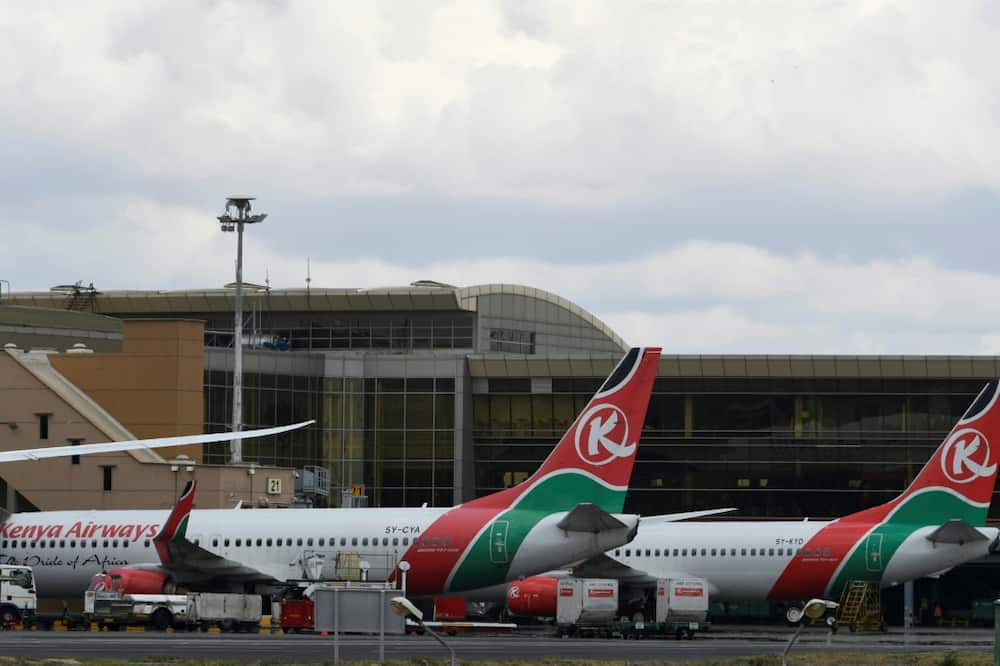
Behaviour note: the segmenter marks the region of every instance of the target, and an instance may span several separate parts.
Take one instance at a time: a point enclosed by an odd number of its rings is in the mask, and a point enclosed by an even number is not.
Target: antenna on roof
[[[269,270],[266,266],[265,271],[265,290],[269,292],[270,288]]]
[[[310,259],[307,255],[307,275],[305,281],[306,282],[307,296],[309,295],[311,279],[311,266]]]

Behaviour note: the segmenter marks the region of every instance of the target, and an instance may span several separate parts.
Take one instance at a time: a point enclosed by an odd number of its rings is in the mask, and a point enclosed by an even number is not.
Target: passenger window
[[[340,542],[340,544],[342,547],[347,545],[346,537],[341,537]],[[356,539],[354,543],[356,546]]]
[[[745,548],[741,548],[741,556],[746,556],[747,554],[747,549]]]
[[[702,548],[701,551],[701,556],[706,556],[707,552],[705,548]]]
[[[267,538],[266,541],[266,545],[267,547],[271,547],[272,545],[272,540],[271,538]]]
[[[678,549],[676,548],[675,547],[672,551],[673,558],[678,556]],[[685,553],[686,555],[686,550]]]
[[[830,549],[828,548],[824,548],[823,551],[823,556],[825,557],[829,557],[830,555]]]
[[[21,548],[26,550],[27,546],[27,542],[23,540],[21,542]],[[94,541],[92,546],[96,548],[98,542]]]
[[[368,546],[369,544],[369,539],[368,537],[364,537],[362,540],[362,546]]]
[[[800,547],[798,548],[796,548],[795,553],[797,556],[802,554],[802,548]]]
[[[223,543],[224,545],[224,547],[229,547],[230,543],[230,539],[229,538],[225,538]]]
[[[407,546],[409,545],[409,537],[403,537],[402,541],[402,545]]]
[[[769,550],[768,548],[768,556],[774,556],[774,548],[770,548]]]
[[[76,540],[71,540],[70,542],[70,546],[71,548],[75,548],[76,546]]]
[[[659,557],[660,555],[660,549],[655,549],[654,551],[654,555],[655,557]]]
[[[445,537],[443,540],[443,545],[447,547],[449,545],[449,541],[450,541],[449,537]]]
[[[276,545],[277,547],[281,547],[283,544],[283,539],[281,538],[277,538],[276,541]]]
[[[688,553],[688,551],[685,547],[684,549],[682,549],[681,555],[684,557],[686,557]]]
[[[616,558],[621,556],[621,551],[620,549],[616,549],[614,554]]]
[[[755,548],[751,548],[750,553],[751,556],[756,556],[757,553]]]
[[[235,545],[236,547],[240,547],[242,544],[242,539],[238,538],[236,539],[235,540]]]
[[[322,547],[325,546],[325,538],[319,538],[318,542],[318,546]],[[331,538],[331,542],[332,544],[332,540]]]
[[[356,537],[352,537],[351,540],[351,545],[353,546],[357,546],[358,544],[358,538]]]
[[[45,547],[45,541],[43,540],[39,542],[38,543],[38,547],[44,549]]]
[[[212,546],[214,547],[218,547],[218,539],[212,539]]]
[[[306,545],[309,546],[313,546],[313,538],[308,538],[306,542]]]
[[[150,540],[148,539],[147,538],[144,542],[144,547],[148,548],[150,545]]]
[[[65,548],[65,540],[60,540],[59,543],[59,547],[61,548]]]
[[[720,549],[720,556],[724,557],[725,555],[726,557],[726,550],[727,549],[724,548]]]
[[[109,544],[109,542],[108,540],[104,540],[103,542],[103,546],[104,548],[108,548]]]
[[[256,541],[256,545],[259,547],[262,546],[262,539],[260,538],[259,537]],[[268,545],[270,545],[269,543]]]
[[[625,557],[630,557],[631,555],[631,549],[625,549]]]

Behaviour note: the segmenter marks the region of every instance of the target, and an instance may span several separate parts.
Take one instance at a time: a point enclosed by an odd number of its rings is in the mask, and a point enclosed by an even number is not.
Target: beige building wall
[[[121,354],[81,354],[29,353],[18,350],[0,351],[0,451],[66,445],[73,439],[88,442],[114,441],[140,436],[164,436],[202,432],[202,343],[200,322],[146,322],[126,324],[126,340]],[[287,468],[200,465],[200,446],[181,449],[113,453],[79,457],[77,464],[70,458],[1,464],[0,473],[9,491],[0,499],[10,511],[28,508],[16,506],[15,490],[39,510],[169,508],[188,479],[197,479],[199,486],[195,505],[201,508],[228,508],[240,501],[257,506],[288,506],[294,493],[293,471]],[[268,479],[276,479],[281,493],[268,494]],[[104,490],[105,467],[111,468],[111,490]],[[47,420],[47,438],[42,438],[41,415]],[[173,458],[186,452],[188,459]]]
[[[109,412],[124,426],[138,438],[158,437],[202,433],[204,421],[203,381],[204,355],[204,324],[200,321],[170,320],[124,320],[122,351],[118,353],[65,354],[51,357],[52,366]],[[202,459],[202,446],[195,445],[161,450],[163,457],[174,457],[183,453],[199,463]]]

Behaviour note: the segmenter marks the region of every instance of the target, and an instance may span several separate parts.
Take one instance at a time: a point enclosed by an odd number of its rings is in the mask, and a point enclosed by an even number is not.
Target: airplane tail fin
[[[162,563],[169,563],[170,557],[167,548],[167,544],[176,538],[185,538],[190,513],[193,507],[195,497],[196,481],[192,479],[187,482],[178,500],[158,534],[154,537],[153,542]]]
[[[516,505],[524,509],[536,502],[545,513],[571,510],[580,503],[592,503],[604,511],[616,513],[622,510],[649,401],[660,358],[660,348],[633,348],[625,355],[536,472],[521,484],[471,502],[467,506],[502,507]]]
[[[847,518],[870,518],[866,514],[879,510],[892,514],[895,521],[934,525],[939,525],[958,518],[974,526],[984,526],[996,481],[1000,451],[1000,382],[994,379],[989,381],[909,486],[902,494],[887,504],[855,514]]]

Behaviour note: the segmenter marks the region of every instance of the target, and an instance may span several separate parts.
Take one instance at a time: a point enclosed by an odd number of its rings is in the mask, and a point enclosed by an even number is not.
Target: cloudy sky
[[[270,218],[247,233],[247,279],[280,287],[303,287],[309,258],[314,286],[369,287],[432,279],[463,285],[490,282],[524,283],[557,292],[599,315],[632,343],[657,343],[676,353],[999,353],[1000,345],[1000,79],[995,74],[1000,31],[1000,5],[994,2],[880,1],[697,2],[636,0],[303,2],[268,1],[19,3],[0,16],[0,277],[20,292],[81,280],[101,288],[177,289],[221,286],[232,279],[235,240],[214,222],[228,194],[251,193]]]

